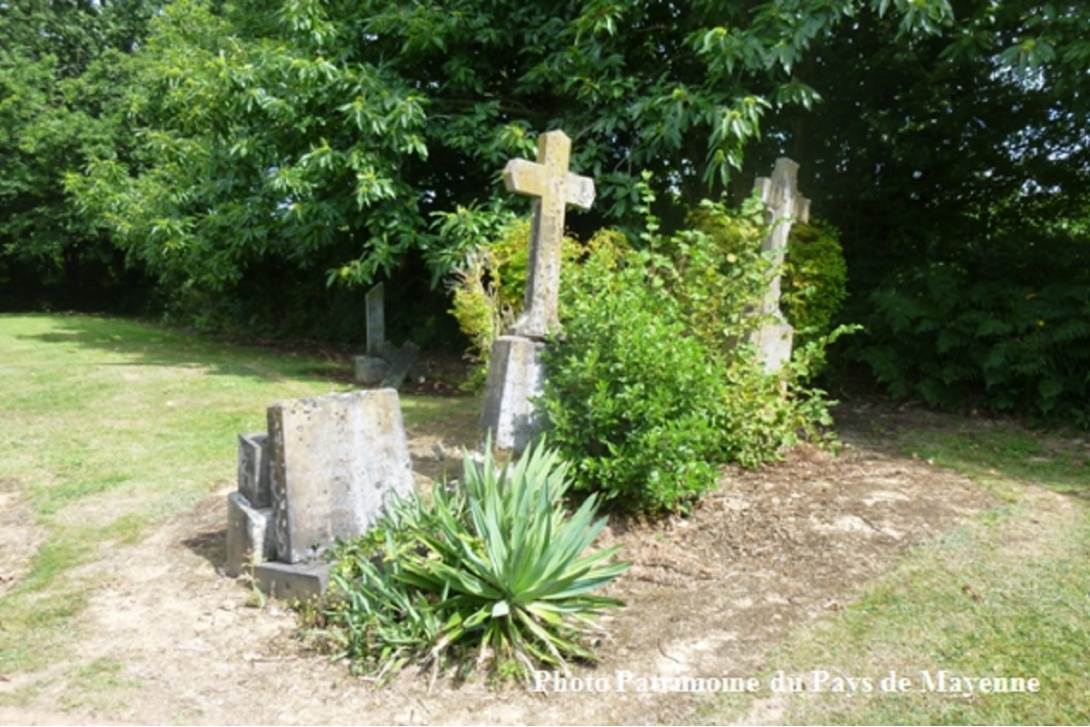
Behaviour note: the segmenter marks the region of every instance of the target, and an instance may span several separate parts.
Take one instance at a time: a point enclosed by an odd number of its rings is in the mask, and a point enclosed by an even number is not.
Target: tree
[[[1090,393],[1083,373],[1090,362],[1090,303],[1086,270],[1090,265],[1085,188],[1090,180],[1086,62],[1090,46],[1078,29],[1090,20],[1090,8],[1077,3],[975,2],[957,3],[958,25],[942,36],[903,38],[892,44],[889,20],[862,16],[819,43],[797,72],[823,96],[823,103],[781,116],[753,157],[766,160],[783,150],[804,161],[805,185],[818,208],[842,230],[854,301],[844,314],[868,327],[867,335],[855,337],[847,358],[865,362],[890,391],[946,406],[983,405],[1035,414],[1087,412]]]
[[[278,261],[291,270],[327,272],[330,280],[363,284],[422,258],[439,276],[503,214],[521,206],[499,190],[498,173],[510,156],[532,154],[534,133],[561,126],[576,138],[574,166],[596,177],[600,196],[595,210],[575,224],[584,228],[635,220],[637,173],[646,168],[681,196],[676,207],[722,190],[746,143],[757,137],[767,109],[811,103],[814,93],[791,72],[816,40],[859,12],[893,13],[902,32],[934,32],[950,15],[946,0],[874,0],[831,4],[823,0],[752,2],[598,0],[543,5],[504,0],[488,4],[463,0],[417,5],[387,0],[244,0],[218,8],[195,0],[179,0],[165,8],[139,57],[141,98],[135,109],[145,139],[138,161],[102,160],[70,184],[80,201],[107,223],[129,254],[158,272],[169,285],[223,289],[242,283],[252,266]]]
[[[103,7],[93,2],[30,0],[26,2],[0,4],[0,36],[6,39],[0,51],[0,166],[5,170],[0,179],[0,278],[5,278],[5,305],[27,305],[27,298],[47,288],[63,303],[91,303],[87,294],[124,277],[120,258],[102,229],[85,219],[67,197],[64,189],[63,172],[81,168],[90,158],[124,155],[127,146],[121,125],[121,101],[127,89],[126,54],[133,52],[146,26],[150,5],[142,0],[118,0]]]

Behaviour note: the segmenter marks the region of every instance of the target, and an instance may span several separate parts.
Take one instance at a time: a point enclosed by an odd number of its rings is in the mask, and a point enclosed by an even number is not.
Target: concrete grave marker
[[[556,130],[539,136],[536,162],[519,159],[508,161],[503,174],[506,190],[534,198],[529,262],[524,311],[505,336],[496,337],[491,352],[481,427],[491,433],[494,447],[521,452],[537,431],[531,399],[543,392],[544,370],[540,360],[542,341],[546,334],[559,328],[558,302],[565,210],[569,204],[586,209],[592,205],[595,195],[594,181],[569,172],[571,141],[563,131]]]
[[[271,522],[273,511],[271,507],[255,508],[240,491],[229,493],[227,510],[228,524],[227,532],[225,573],[232,578],[244,573],[248,564],[257,564],[276,558],[275,539]]]
[[[756,187],[766,205],[766,219],[773,227],[762,245],[762,251],[772,252],[774,261],[778,268],[782,266],[792,225],[796,221],[805,222],[809,220],[810,200],[800,194],[797,183],[798,164],[785,156],[776,161],[771,178],[757,178]],[[793,328],[785,320],[779,305],[781,293],[781,274],[777,272],[761,301],[759,312],[761,316],[771,316],[775,322],[764,324],[750,339],[756,344],[766,371],[772,373],[778,372],[790,358],[793,339]]]
[[[370,289],[366,295],[366,355],[355,357],[355,381],[368,387],[377,385],[381,388],[399,388],[410,372],[420,348],[409,340],[400,349],[385,339],[384,284],[380,283]]]
[[[407,496],[413,489],[411,464],[396,390],[380,389],[279,402],[268,408],[270,475],[273,498],[277,559],[287,563],[299,563],[338,538],[348,539],[360,535],[380,517],[388,496]]]
[[[238,490],[246,499],[249,505],[255,508],[266,508],[272,505],[272,495],[269,480],[269,469],[266,432],[239,434],[238,463]]]
[[[371,288],[366,295],[365,301],[366,311],[366,355],[371,356],[381,356],[381,349],[386,341],[385,334],[384,299],[384,284],[380,283]]]

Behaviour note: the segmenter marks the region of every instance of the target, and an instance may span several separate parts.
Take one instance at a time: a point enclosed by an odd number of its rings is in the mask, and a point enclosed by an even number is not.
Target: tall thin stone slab
[[[265,432],[239,434],[238,461],[238,490],[253,508],[266,508],[271,506],[272,498],[269,475],[267,436]]]
[[[771,321],[764,324],[751,338],[768,373],[778,372],[791,357],[793,338],[793,329],[786,321],[780,308],[782,263],[786,252],[791,227],[795,221],[805,222],[809,220],[810,200],[800,194],[797,183],[798,164],[789,158],[781,157],[776,162],[771,178],[758,178],[755,186],[766,206],[766,221],[773,226],[768,236],[763,242],[762,250],[770,253],[777,271],[763,297],[759,309],[759,315]]]
[[[366,313],[366,356],[377,357],[382,356],[382,350],[386,341],[384,307],[384,284],[380,283],[371,288],[366,295],[365,301]]]
[[[384,305],[384,284],[380,283],[368,290],[365,298],[366,314],[366,350],[365,355],[355,357],[355,382],[367,386],[377,385],[384,381],[392,365],[385,355],[385,350],[391,347],[386,340]],[[386,388],[383,382],[382,388]]]
[[[277,560],[298,564],[338,538],[347,539],[360,535],[381,516],[386,500],[392,496],[408,496],[413,487],[410,458],[396,391],[387,388],[279,402],[268,408],[268,430]]]
[[[493,445],[501,449],[522,450],[534,435],[536,427],[531,400],[542,393],[544,377],[540,362],[540,342],[549,332],[559,329],[558,302],[565,211],[568,204],[586,209],[592,205],[595,195],[593,180],[569,172],[571,141],[564,132],[557,130],[539,136],[536,162],[519,159],[509,161],[502,175],[508,192],[534,197],[529,263],[524,310],[505,336],[498,337],[493,344],[481,424],[483,429],[491,433]]]

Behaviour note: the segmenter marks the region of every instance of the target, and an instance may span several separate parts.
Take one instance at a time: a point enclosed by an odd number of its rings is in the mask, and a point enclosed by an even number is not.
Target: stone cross
[[[762,299],[759,312],[762,316],[770,316],[774,321],[763,324],[753,335],[751,339],[756,345],[766,372],[773,373],[778,372],[790,358],[793,341],[793,328],[785,321],[780,308],[781,286],[780,270],[786,252],[790,230],[795,221],[807,222],[809,218],[810,200],[800,195],[797,184],[798,164],[789,158],[781,157],[776,162],[771,178],[757,178],[756,187],[766,207],[766,221],[773,227],[762,245],[762,251],[771,252],[777,271]]]
[[[510,329],[509,334],[536,339],[542,339],[548,331],[558,328],[558,299],[562,246],[566,205],[570,204],[586,209],[593,203],[595,192],[593,180],[568,172],[572,140],[562,131],[557,130],[538,136],[537,163],[522,159],[510,160],[502,173],[506,188],[510,192],[534,197],[530,257],[523,313]]]
[[[766,207],[766,221],[774,226],[762,245],[763,252],[773,251],[776,265],[781,264],[785,255],[790,231],[794,222],[809,222],[810,200],[799,193],[797,182],[799,164],[788,158],[782,157],[776,161],[771,178],[758,178],[755,184]],[[780,315],[781,276],[777,273],[762,301],[761,314]]]

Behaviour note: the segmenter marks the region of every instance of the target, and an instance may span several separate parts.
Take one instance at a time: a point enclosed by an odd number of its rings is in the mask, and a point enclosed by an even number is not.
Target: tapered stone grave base
[[[490,432],[493,447],[520,453],[527,447],[540,428],[541,423],[531,400],[544,392],[545,370],[540,356],[545,343],[517,336],[500,336],[494,340],[490,359],[481,427],[486,434]]]

